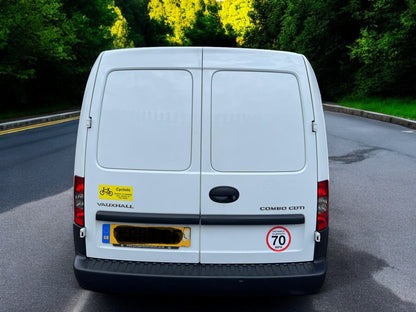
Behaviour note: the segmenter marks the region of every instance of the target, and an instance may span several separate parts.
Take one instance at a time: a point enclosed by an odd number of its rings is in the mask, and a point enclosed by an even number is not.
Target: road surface
[[[330,162],[330,237],[328,255],[329,266],[326,282],[320,293],[307,296],[300,296],[253,298],[233,298],[179,297],[99,294],[83,290],[78,287],[72,271],[73,252],[72,233],[72,173],[77,121],[53,126],[0,136],[0,192],[1,196],[0,213],[0,311],[228,311],[379,311],[416,311],[416,272],[415,267],[416,209],[415,205],[416,183],[416,132],[402,127],[357,117],[326,112]]]

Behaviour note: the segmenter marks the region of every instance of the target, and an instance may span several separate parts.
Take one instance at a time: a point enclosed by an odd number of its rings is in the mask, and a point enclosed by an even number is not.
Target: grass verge
[[[413,120],[416,120],[416,99],[404,98],[345,98],[338,101],[338,104],[344,106],[363,110],[376,112],[395,116]]]

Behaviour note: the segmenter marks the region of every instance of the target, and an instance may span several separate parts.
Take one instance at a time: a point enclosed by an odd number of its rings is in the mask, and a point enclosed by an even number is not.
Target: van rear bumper
[[[252,294],[263,295],[286,294],[303,294],[316,292],[320,289],[324,281],[326,272],[326,261],[322,259],[313,262],[274,264],[192,264],[136,262],[98,259],[77,255],[74,262],[74,269],[76,277],[81,287],[92,290],[105,292],[128,293],[139,293],[194,294]]]

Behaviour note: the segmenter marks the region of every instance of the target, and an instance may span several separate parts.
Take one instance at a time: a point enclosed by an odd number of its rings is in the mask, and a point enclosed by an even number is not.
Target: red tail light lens
[[[75,175],[74,184],[74,221],[77,225],[81,226],[85,226],[84,217],[84,178],[76,176]]]
[[[317,216],[317,230],[320,231],[328,227],[328,219],[329,197],[329,184],[327,179],[326,181],[318,182],[318,196],[317,211],[318,209]]]

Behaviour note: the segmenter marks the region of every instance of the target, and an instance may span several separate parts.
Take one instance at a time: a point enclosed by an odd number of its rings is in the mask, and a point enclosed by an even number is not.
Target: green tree
[[[277,43],[279,35],[281,31],[281,25],[284,13],[287,6],[286,1],[274,0],[253,0],[253,10],[248,14],[252,21],[253,26],[244,33],[244,46],[252,48],[278,49],[278,45]]]
[[[204,10],[204,0],[150,0],[149,5],[149,14],[150,18],[166,25],[172,29],[172,33],[167,35],[168,42],[173,45],[189,45],[190,43],[189,39],[185,35],[185,29],[190,29],[196,20],[196,13],[199,11]]]
[[[220,19],[223,26],[226,30],[228,34],[237,35],[236,40],[238,45],[244,45],[244,36],[249,30],[253,28],[253,22],[249,16],[252,11],[253,13],[253,0],[224,0],[221,5],[221,9],[219,12]]]
[[[149,15],[148,6],[150,0],[115,0],[115,4],[119,7],[128,24],[128,40],[133,42],[134,46],[138,47],[147,46],[162,46],[167,45],[166,34],[171,33],[170,27],[154,19],[150,19]]]
[[[33,95],[37,87],[34,81],[42,76],[42,65],[47,64],[69,62],[76,58],[72,45],[77,41],[73,26],[66,18],[59,0],[42,0],[36,1],[12,0],[0,2],[0,93],[9,101],[1,101],[0,107],[2,110],[12,108],[16,109],[37,101],[37,97]]]
[[[113,37],[113,47],[117,49],[122,48],[129,48],[133,47],[133,43],[132,41],[128,39],[128,25],[127,21],[123,16],[119,7],[115,6],[110,6],[111,9],[117,14],[117,18],[114,23],[112,27],[110,29],[111,36]]]
[[[360,3],[354,1],[348,2],[341,0],[326,1],[310,0],[305,1],[297,0],[289,1],[282,20],[282,27],[278,42],[278,47],[284,50],[293,51],[304,54],[311,62],[315,70],[321,85],[323,95],[328,99],[335,99],[351,91],[351,86],[353,79],[353,73],[357,70],[357,66],[356,62],[352,62],[348,53],[348,46],[358,37],[360,26],[360,20],[354,16],[355,12],[361,8]]]
[[[220,18],[218,14],[218,4],[213,0],[210,4],[204,5],[202,9],[196,13],[195,21],[192,26],[184,30],[184,34],[191,45],[200,46],[215,46],[234,47],[236,44],[236,37],[229,34],[227,35],[220,21]]]
[[[115,3],[110,0],[96,0],[82,1],[62,0],[63,4],[63,9],[76,34],[76,43],[72,46],[76,54],[76,60],[70,66],[75,66],[75,70],[83,74],[89,72],[92,63],[101,51],[113,48],[113,40],[110,30],[118,16],[110,7]]]
[[[67,62],[49,64],[43,67],[43,75],[40,80],[49,84],[58,84],[55,92],[58,93],[57,97],[72,103],[72,105],[81,103],[83,93],[86,81],[92,65],[100,52],[106,50],[114,48],[113,42],[114,38],[111,34],[111,28],[117,19],[117,13],[111,8],[115,3],[111,0],[95,0],[83,1],[61,0],[63,4],[62,7],[63,11],[66,15],[68,21],[71,25],[76,38],[72,46],[75,58]],[[42,84],[38,89],[46,94],[51,92]],[[52,82],[50,73],[56,73],[57,77]]]
[[[35,1],[16,0],[0,1],[0,91],[9,101],[1,101],[1,109],[15,110],[25,107],[80,104],[86,79],[92,64],[101,50],[113,48],[113,37],[110,30],[117,18],[117,14],[110,6],[114,5],[113,1],[107,0],[74,1],[66,0],[41,0]]]
[[[26,1],[22,0],[18,1],[13,1],[9,0],[0,2],[0,54],[1,58],[0,67],[0,74],[3,78],[6,76],[21,79],[29,79],[35,77],[37,64],[40,59],[53,61],[72,60],[74,56],[71,45],[75,42],[75,37],[73,33],[72,25],[66,21],[65,16],[62,12],[60,3],[56,0]]]
[[[167,42],[172,45],[206,45],[217,46],[221,45],[228,46],[235,46],[235,37],[227,35],[221,25],[218,9],[218,3],[214,0],[150,0],[149,5],[149,15],[152,20],[167,26],[170,31],[166,33]]]
[[[354,12],[362,7],[360,2],[336,0],[329,1],[309,0],[290,0],[280,1],[254,0],[253,6],[255,11],[251,16],[255,25],[254,29],[246,34],[247,47],[265,48],[297,52],[305,55],[312,63],[319,80],[323,95],[328,99],[335,99],[350,91],[354,73],[357,67],[357,62],[351,62],[347,46],[353,43],[359,34],[360,24],[358,17],[354,16]]]
[[[400,1],[372,0],[368,8],[362,12],[360,17],[364,20],[365,25],[362,29],[359,37],[351,47],[351,54],[352,58],[360,62],[360,67],[356,75],[355,86],[359,95],[407,96],[416,96],[416,5],[414,0]]]

